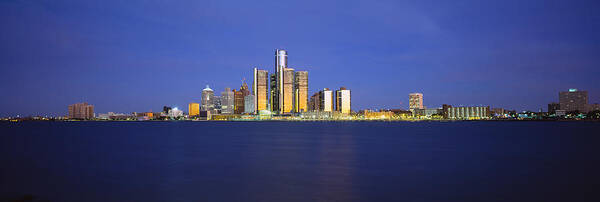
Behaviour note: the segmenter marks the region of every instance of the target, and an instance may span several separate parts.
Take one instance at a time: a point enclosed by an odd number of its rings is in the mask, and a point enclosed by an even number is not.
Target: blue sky
[[[338,88],[343,85],[352,90],[352,108],[356,110],[367,108],[407,108],[408,93],[423,92],[425,106],[438,108],[441,104],[464,105],[484,105],[520,110],[545,110],[548,103],[558,101],[558,92],[572,88],[589,91],[591,103],[600,103],[600,15],[597,11],[600,4],[596,1],[340,1],[116,1],[0,1],[0,90],[4,93],[0,100],[0,116],[27,115],[65,115],[69,104],[85,101],[94,104],[98,113],[112,112],[160,111],[163,105],[186,107],[188,102],[199,102],[202,88],[208,83],[219,94],[226,87],[239,88],[244,77],[250,83],[253,66],[273,71],[274,48],[286,49],[289,53],[289,67],[309,71],[309,95],[323,88]]]

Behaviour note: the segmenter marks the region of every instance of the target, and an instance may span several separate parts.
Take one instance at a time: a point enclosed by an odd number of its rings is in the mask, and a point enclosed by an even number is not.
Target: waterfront
[[[600,140],[598,122],[508,122],[480,121],[476,122],[20,122],[16,123],[0,122],[0,156],[2,164],[0,175],[0,199],[30,194],[39,199],[54,201],[595,201],[599,199],[595,189],[600,180],[597,145]]]

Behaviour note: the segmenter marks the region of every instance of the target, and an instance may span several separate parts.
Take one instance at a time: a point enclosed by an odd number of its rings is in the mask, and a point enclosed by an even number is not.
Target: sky
[[[571,0],[435,1],[322,1],[227,1],[183,1],[135,0],[121,1],[3,0],[0,6],[0,116],[66,115],[68,104],[86,102],[95,105],[95,113],[161,111],[163,106],[175,106],[186,109],[189,102],[200,102],[202,89],[208,84],[218,95],[227,87],[238,90],[243,80],[252,83],[252,67],[274,71],[274,49],[288,50],[288,67],[309,72],[309,95],[323,88],[337,89],[344,86],[352,91],[352,109],[408,108],[408,93],[423,92],[425,106],[432,108],[447,104],[458,106],[488,106],[519,110],[545,111],[548,103],[558,101],[558,92],[574,88],[588,91],[590,103],[600,103],[600,2]]]

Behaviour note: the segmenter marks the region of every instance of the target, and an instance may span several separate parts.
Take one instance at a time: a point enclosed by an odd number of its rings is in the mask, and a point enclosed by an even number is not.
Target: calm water
[[[47,122],[26,122],[22,123],[0,123],[0,199],[5,200],[30,195],[39,200],[60,201],[600,201],[600,123],[572,122],[456,122],[442,123],[328,122]]]

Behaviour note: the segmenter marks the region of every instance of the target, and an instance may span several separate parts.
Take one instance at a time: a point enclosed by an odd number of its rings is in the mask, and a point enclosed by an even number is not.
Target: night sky
[[[29,115],[66,115],[69,103],[85,102],[95,105],[95,113],[160,111],[165,104],[186,109],[189,102],[200,102],[202,89],[208,84],[219,94],[227,87],[238,89],[244,77],[249,84],[252,80],[252,68],[256,66],[273,72],[274,66],[274,49],[288,49],[290,68],[309,71],[309,95],[325,87],[335,89],[344,86],[352,90],[352,109],[408,108],[408,93],[423,92],[426,107],[438,107],[445,103],[453,105],[483,105],[520,110],[545,110],[548,103],[558,101],[558,92],[573,88],[589,91],[591,103],[600,103],[600,1],[507,0],[499,1],[320,1],[176,1],[56,1],[0,1],[0,116]]]

